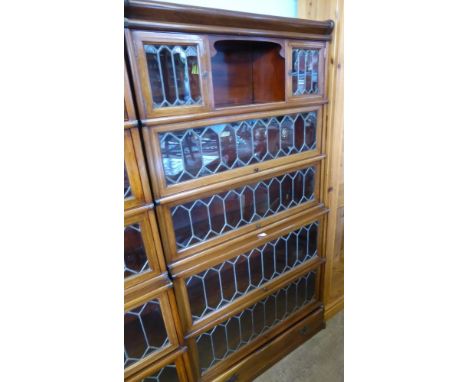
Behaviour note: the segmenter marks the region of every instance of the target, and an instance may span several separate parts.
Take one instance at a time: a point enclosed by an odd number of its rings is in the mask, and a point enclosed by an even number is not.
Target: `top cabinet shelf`
[[[219,35],[195,35],[180,33],[168,33],[132,30],[127,32],[130,60],[138,101],[139,112],[145,121],[162,117],[200,115],[207,117],[221,111],[249,112],[279,108],[293,107],[325,99],[324,85],[325,67],[324,63],[326,43],[258,37]]]
[[[217,40],[212,38],[210,47],[212,71],[212,78],[214,102],[216,108],[233,106],[285,101],[285,74],[284,41],[269,41],[226,39]]]

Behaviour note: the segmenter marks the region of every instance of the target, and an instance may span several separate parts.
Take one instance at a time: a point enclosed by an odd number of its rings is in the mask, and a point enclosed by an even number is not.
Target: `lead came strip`
[[[319,94],[318,76],[319,49],[301,49],[295,48],[293,51],[293,69],[291,73],[293,80],[293,95],[315,94]]]

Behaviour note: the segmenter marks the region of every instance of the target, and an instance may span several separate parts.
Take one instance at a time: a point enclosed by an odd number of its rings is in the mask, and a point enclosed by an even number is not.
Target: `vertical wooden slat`
[[[333,263],[343,259],[336,255],[337,251],[342,253],[338,247],[341,236],[342,229],[343,220],[339,208],[344,206],[343,193],[344,186],[342,166],[343,150],[343,126],[344,60],[344,39],[343,34],[344,12],[344,0],[298,0],[298,17],[303,18],[321,20],[333,19],[335,23],[335,28],[332,41],[329,47],[328,64],[328,73],[329,77],[328,88],[329,102],[326,119],[327,145],[326,149],[328,156],[324,167],[326,187],[327,192],[323,199],[330,210],[327,220],[326,235],[326,254],[327,262],[325,267],[324,288],[325,319],[327,319],[332,315],[343,308],[343,288],[336,290],[342,284],[343,272],[337,272],[338,267]]]

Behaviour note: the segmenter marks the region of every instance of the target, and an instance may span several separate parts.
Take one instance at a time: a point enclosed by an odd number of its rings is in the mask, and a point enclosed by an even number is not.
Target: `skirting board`
[[[344,309],[344,296],[341,296],[341,297],[334,301],[330,304],[327,304],[325,307],[324,319],[327,320],[329,319],[339,312]]]

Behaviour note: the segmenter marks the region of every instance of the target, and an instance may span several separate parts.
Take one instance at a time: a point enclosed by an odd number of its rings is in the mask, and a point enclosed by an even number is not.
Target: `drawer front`
[[[191,319],[195,322],[245,296],[251,291],[259,288],[268,282],[305,263],[318,256],[319,220],[277,238],[236,257],[232,258],[206,270],[186,278],[184,283],[186,288],[191,311]]]
[[[288,100],[291,101],[318,98],[324,98],[326,93],[325,88],[325,44],[317,42],[296,42],[288,41],[287,55],[288,75],[287,88]]]
[[[204,374],[219,363],[226,361],[244,348],[253,347],[263,338],[271,331],[279,326],[303,308],[317,301],[318,297],[320,267],[317,268],[298,278],[294,281],[263,299],[253,304],[244,310],[196,337],[195,340],[200,374]]]
[[[165,272],[164,260],[159,237],[157,232],[155,216],[153,211],[149,210],[130,215],[125,218],[124,233],[124,273],[125,287],[127,288],[149,279],[160,274],[161,272]]]
[[[126,303],[126,309],[124,315],[124,364],[126,377],[139,371],[176,349],[180,342],[177,332],[180,328],[177,317],[173,314],[175,307],[175,300],[172,288],[167,286],[147,296],[145,302],[138,299]]]
[[[152,180],[161,197],[205,185],[215,183],[227,177],[231,178],[266,170],[315,156],[320,153],[321,129],[321,109],[316,107],[307,112],[273,116],[264,118],[243,120],[198,126],[187,128],[179,128],[175,130],[162,131],[159,127],[150,129],[150,165],[157,178]],[[164,130],[172,128],[168,126]]]
[[[169,262],[178,257],[185,257],[205,248],[260,227],[264,224],[269,224],[298,212],[302,209],[318,204],[318,198],[319,189],[318,185],[320,164],[316,163],[305,168],[278,176],[253,183],[230,190],[168,208],[169,230],[170,238],[167,243],[174,243],[173,249],[168,246]]]
[[[186,351],[186,348],[180,348],[167,356],[162,360],[156,362],[141,371],[135,375],[125,380],[125,382],[188,382],[189,380],[187,371],[189,368],[188,359]]]
[[[132,72],[137,83],[140,111],[145,118],[153,118],[162,116],[193,113],[206,111],[210,108],[212,103],[209,88],[211,72],[207,54],[205,38],[196,35],[161,33],[141,31],[134,31],[126,34],[129,41],[130,60],[134,63]]]

